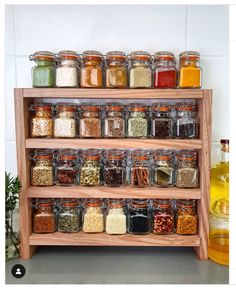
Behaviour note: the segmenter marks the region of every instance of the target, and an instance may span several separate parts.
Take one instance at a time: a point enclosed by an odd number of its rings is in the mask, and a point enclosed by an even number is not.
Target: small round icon
[[[25,275],[26,271],[24,266],[20,264],[17,264],[13,266],[11,271],[12,275],[16,278],[21,278]]]

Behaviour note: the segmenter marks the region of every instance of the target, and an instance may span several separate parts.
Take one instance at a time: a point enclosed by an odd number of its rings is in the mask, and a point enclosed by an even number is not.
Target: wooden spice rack
[[[192,90],[188,89],[113,89],[63,89],[53,88],[47,89],[25,88],[16,88],[15,93],[15,109],[17,154],[18,172],[22,187],[19,204],[20,208],[21,254],[22,259],[30,259],[38,245],[45,245],[56,246],[60,245],[83,246],[189,246],[194,248],[200,260],[208,259],[208,233],[209,229],[208,214],[209,195],[210,165],[211,119],[212,91],[197,89]],[[200,138],[196,140],[187,140],[131,139],[54,139],[30,138],[29,133],[30,113],[27,107],[37,99],[66,99],[81,100],[92,99],[99,100],[108,99],[129,100],[133,102],[137,100],[154,100],[163,99],[168,100],[195,99],[198,105],[198,115],[200,122]],[[123,188],[93,187],[60,187],[56,186],[50,187],[31,187],[30,182],[30,163],[28,155],[31,149],[46,148],[58,149],[67,148],[121,148],[127,149],[142,148],[154,149],[158,148],[179,149],[197,149],[199,156],[200,178],[200,189],[161,188],[152,187],[146,188],[139,188],[127,187]],[[69,234],[56,232],[51,234],[32,234],[32,216],[31,199],[36,197],[69,198],[120,198],[124,198],[197,199],[198,205],[198,235],[191,236],[169,235],[157,235],[153,234],[143,235],[108,235],[104,233],[92,234],[86,234],[81,232]]]

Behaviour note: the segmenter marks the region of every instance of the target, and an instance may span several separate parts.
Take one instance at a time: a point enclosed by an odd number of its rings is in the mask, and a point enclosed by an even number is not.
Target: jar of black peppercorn
[[[156,234],[170,234],[174,233],[174,212],[172,202],[171,200],[154,200],[153,205],[153,217],[152,232]]]
[[[176,137],[179,138],[185,138],[189,139],[194,138],[198,138],[198,119],[196,115],[197,109],[195,104],[187,103],[182,103],[177,106],[177,110],[176,131]]]
[[[151,129],[151,136],[154,138],[166,139],[167,138],[172,138],[174,134],[173,131],[174,122],[172,118],[172,108],[170,104],[166,103],[159,103],[157,104],[153,104],[151,110],[152,110]]]
[[[155,154],[153,156],[154,160],[153,179],[153,184],[160,187],[170,187],[174,186],[175,180],[175,179],[174,156],[172,151],[166,150],[157,150]]]
[[[105,154],[104,178],[104,185],[109,186],[117,187],[120,186],[124,186],[126,183],[126,168],[125,153],[123,150],[115,149],[111,149],[113,150],[108,150]]]
[[[65,149],[60,151],[57,157],[56,176],[56,184],[65,186],[76,185],[78,182],[79,174],[78,153],[76,150],[69,149]]]
[[[151,229],[151,213],[149,201],[146,199],[132,199],[128,207],[128,232],[132,234],[146,234],[150,233]]]

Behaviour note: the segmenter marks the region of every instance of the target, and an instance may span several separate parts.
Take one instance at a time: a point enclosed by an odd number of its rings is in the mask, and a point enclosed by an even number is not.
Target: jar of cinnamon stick
[[[130,186],[142,187],[149,186],[151,181],[150,182],[151,169],[150,164],[150,160],[149,155],[150,157],[150,152],[147,150],[135,150],[131,153],[130,160],[130,181],[129,179]]]

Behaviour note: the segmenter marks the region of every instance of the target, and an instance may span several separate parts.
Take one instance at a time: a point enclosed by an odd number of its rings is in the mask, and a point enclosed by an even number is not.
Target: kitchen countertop
[[[229,271],[228,267],[219,265],[211,261],[202,261],[198,260],[192,248],[172,247],[70,247],[49,247],[39,247],[32,259],[28,260],[17,259],[6,262],[6,284],[140,284],[223,284],[229,284]],[[24,277],[20,279],[14,278],[11,274],[11,269],[14,264],[22,264],[26,269],[26,273]]]

